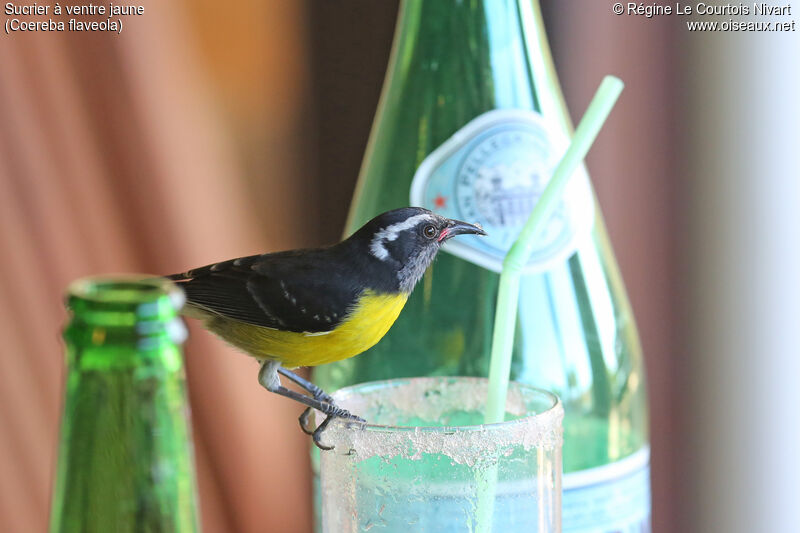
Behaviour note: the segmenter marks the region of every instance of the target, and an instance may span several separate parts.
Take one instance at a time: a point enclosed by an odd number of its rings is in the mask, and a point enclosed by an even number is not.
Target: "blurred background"
[[[70,279],[94,273],[129,272],[168,273],[236,256],[332,242],[339,239],[388,61],[397,7],[396,0],[237,0],[144,2],[145,14],[127,22],[122,34],[20,33],[0,37],[0,337],[0,531],[44,531],[47,523],[64,373],[60,330],[66,318],[60,296]],[[797,33],[690,33],[678,18],[617,17],[607,1],[542,2],[558,73],[574,120],[580,117],[603,75],[613,73],[624,79],[627,87],[589,156],[588,165],[637,318],[646,358],[650,402],[654,531],[797,531],[800,524],[800,345],[797,333],[800,322],[800,46]],[[309,532],[312,525],[308,438],[297,429],[298,406],[263,392],[256,382],[257,365],[194,326],[186,348],[203,524],[206,532]]]

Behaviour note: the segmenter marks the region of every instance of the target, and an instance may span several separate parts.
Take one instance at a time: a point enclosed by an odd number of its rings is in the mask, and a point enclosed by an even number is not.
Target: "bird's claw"
[[[327,415],[325,419],[316,429],[312,429],[309,423],[309,419],[312,409],[311,407],[307,408],[299,417],[300,428],[307,434],[312,436],[312,439],[315,445],[322,450],[328,451],[334,449],[334,446],[327,446],[321,443],[321,438],[323,433],[332,419],[340,418],[366,424],[366,420],[343,409],[337,407],[331,404],[333,408]]]
[[[310,426],[309,419],[313,407],[307,407],[298,419],[302,431],[309,435],[313,435],[315,430]],[[335,406],[333,397],[326,393],[321,388],[315,387],[312,392],[312,396],[315,400]]]
[[[310,426],[309,417],[311,413],[313,408],[309,407],[303,411],[298,420],[302,431],[308,435],[313,435],[315,430]]]
[[[324,421],[320,425],[312,434],[312,439],[314,443],[320,450],[327,451],[333,450],[336,446],[327,446],[321,443],[321,437],[323,432],[324,432],[332,418],[334,418],[334,415],[328,415]]]

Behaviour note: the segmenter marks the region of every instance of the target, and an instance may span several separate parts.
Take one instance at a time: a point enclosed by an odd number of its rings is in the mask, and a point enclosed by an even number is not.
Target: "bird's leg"
[[[334,399],[319,387],[307,380],[288,370],[283,367],[278,367],[278,372],[293,381],[311,394],[317,400],[335,405]],[[298,419],[302,430],[309,435],[313,435],[316,431],[310,426],[309,419],[312,409],[309,407],[302,413]]]
[[[283,367],[278,367],[277,371],[281,374],[297,384],[298,385],[311,394],[314,399],[324,402],[334,404],[333,398],[322,390],[322,389],[309,381]]]
[[[273,361],[264,361],[259,372],[259,383],[269,391],[296,401],[321,412],[328,416],[316,431],[313,432],[313,441],[321,450],[329,450],[334,448],[322,445],[320,438],[322,433],[327,426],[331,418],[337,417],[361,422],[365,422],[363,419],[350,413],[346,410],[338,407],[330,403],[326,403],[316,399],[283,387],[280,383],[280,379],[276,373],[280,363]]]

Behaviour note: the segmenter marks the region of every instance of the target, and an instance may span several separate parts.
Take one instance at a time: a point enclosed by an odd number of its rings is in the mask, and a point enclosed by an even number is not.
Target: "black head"
[[[375,217],[351,237],[367,247],[367,252],[383,266],[390,268],[396,274],[400,290],[410,293],[436,255],[441,245],[452,237],[462,234],[486,235],[484,231],[478,226],[440,216],[426,209],[414,207],[409,207],[389,211]]]

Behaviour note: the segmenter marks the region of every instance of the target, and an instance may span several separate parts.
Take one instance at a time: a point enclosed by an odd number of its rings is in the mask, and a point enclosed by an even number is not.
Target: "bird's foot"
[[[330,421],[333,417],[329,415],[319,426],[312,434],[312,439],[314,443],[320,450],[327,451],[333,450],[335,447],[322,444],[321,439],[322,434],[327,427]]]
[[[321,438],[328,425],[333,418],[341,418],[346,420],[350,420],[361,423],[367,423],[364,419],[332,404],[323,404],[328,408],[323,410],[323,413],[327,415],[325,419],[317,428],[312,430],[308,422],[308,417],[311,411],[311,408],[306,409],[300,418],[300,425],[302,430],[311,436],[314,443],[319,449],[327,451],[334,449],[334,446],[328,446],[321,443]]]
[[[328,394],[320,388],[315,386],[314,390],[312,390],[312,394],[313,398],[321,402],[328,403],[332,405],[335,405],[333,397]]]
[[[356,422],[365,423],[364,419],[354,415],[336,405],[332,397],[310,382],[283,368],[275,361],[263,361],[259,373],[259,382],[269,391],[303,404],[308,407],[299,418],[300,427],[306,433],[312,435],[314,442],[320,449],[327,450],[333,449],[321,444],[321,436],[332,418],[342,418]],[[310,396],[287,388],[281,385],[278,373],[283,374],[309,392]],[[316,429],[312,428],[308,420],[313,408],[326,415],[326,419]]]
[[[332,397],[319,387],[308,380],[282,367],[278,367],[277,371],[299,385],[305,390],[311,394],[311,397],[319,402],[323,402],[333,404],[334,401]]]
[[[303,411],[298,420],[302,431],[308,435],[313,435],[315,430],[311,427],[309,419],[313,408],[309,407]]]
[[[309,435],[313,435],[316,430],[312,426],[309,418],[313,409],[312,407],[309,407],[303,411],[298,420],[302,431]],[[328,404],[337,409],[339,409],[334,402],[333,398],[321,389],[317,389],[313,396],[315,400]],[[342,409],[343,414],[336,417],[338,417],[353,420],[359,422],[365,422],[365,420]]]

